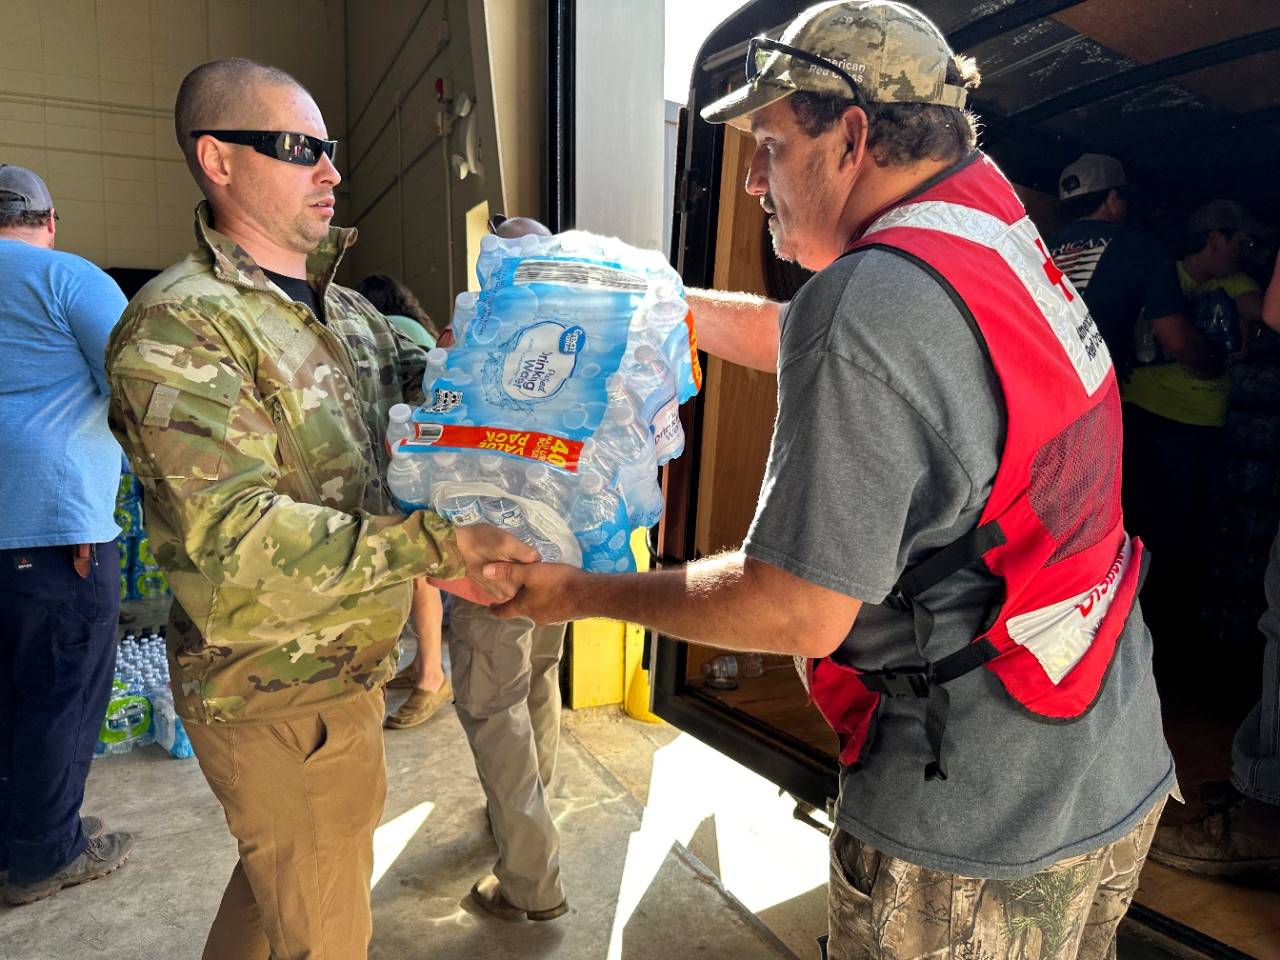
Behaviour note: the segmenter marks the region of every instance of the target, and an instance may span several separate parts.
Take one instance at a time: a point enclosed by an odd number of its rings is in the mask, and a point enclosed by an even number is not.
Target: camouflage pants
[[[831,839],[828,960],[907,960],[911,958],[947,958],[956,960],[1115,960],[1115,932],[1137,889],[1138,878],[1165,803],[1161,801],[1123,838],[1090,853],[1065,859],[1034,875],[1014,880],[978,879],[930,870],[884,854],[837,828]]]

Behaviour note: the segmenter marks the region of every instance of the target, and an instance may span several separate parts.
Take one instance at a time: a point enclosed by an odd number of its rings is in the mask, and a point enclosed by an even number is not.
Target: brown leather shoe
[[[113,832],[89,838],[85,851],[68,865],[51,876],[27,881],[16,881],[11,877],[4,888],[5,899],[12,905],[23,905],[50,897],[66,887],[88,882],[110,874],[124,864],[133,848],[133,836],[124,832]]]
[[[520,921],[526,919],[540,922],[552,920],[566,913],[568,909],[567,899],[549,910],[524,910],[511,904],[502,893],[498,878],[491,874],[480,879],[473,887],[470,894],[471,900],[478,906],[490,914],[505,921]]]
[[[418,689],[414,689],[407,700],[392,714],[386,718],[384,725],[389,729],[405,729],[417,726],[423,723],[436,713],[454,695],[451,685],[447,680],[435,692]]]
[[[1246,797],[1227,781],[1206,783],[1201,789],[1201,800],[1205,807],[1204,811],[1187,824],[1158,826],[1149,854],[1152,860],[1188,872],[1225,876],[1252,874],[1280,870],[1280,807]]]

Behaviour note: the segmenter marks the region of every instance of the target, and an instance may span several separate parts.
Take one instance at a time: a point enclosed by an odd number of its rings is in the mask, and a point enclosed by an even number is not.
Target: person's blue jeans
[[[114,542],[96,546],[87,578],[75,573],[71,546],[0,550],[0,869],[8,869],[11,880],[28,881],[52,875],[80,855],[87,843],[80,820],[80,807],[98,733],[106,711],[116,659],[120,585],[119,550]]]
[[[1273,543],[1264,581],[1268,607],[1258,625],[1265,638],[1261,697],[1236,732],[1232,749],[1232,783],[1244,794],[1260,801],[1280,805],[1280,534]]]

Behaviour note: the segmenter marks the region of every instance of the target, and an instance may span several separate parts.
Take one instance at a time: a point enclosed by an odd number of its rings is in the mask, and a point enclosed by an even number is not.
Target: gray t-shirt
[[[1005,417],[999,382],[975,334],[944,288],[919,266],[891,252],[873,249],[846,256],[811,279],[784,312],[779,362],[779,410],[759,506],[744,546],[747,555],[864,602],[851,634],[859,667],[872,668],[916,660],[910,615],[881,605],[904,569],[974,528],[993,484],[1003,443]],[[864,768],[842,773],[838,825],[883,852],[932,869],[969,876],[1007,878],[1029,875],[1060,859],[1093,850],[1122,836],[1173,787],[1173,763],[1163,736],[1148,633],[1135,606],[1096,707],[1075,723],[1051,723],[1035,719],[1009,697],[991,671],[980,668],[946,685],[952,699],[945,738],[948,780],[926,782],[923,771],[931,756],[924,731],[925,699],[884,699]],[[998,592],[998,582],[979,562],[928,591],[924,596],[937,619],[926,653],[935,660],[969,643]]]

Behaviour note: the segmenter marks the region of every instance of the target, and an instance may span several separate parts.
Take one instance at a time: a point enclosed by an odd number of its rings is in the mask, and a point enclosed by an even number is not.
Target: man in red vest
[[[696,644],[801,657],[809,695],[839,736],[842,777],[831,854],[829,957],[1014,956],[1108,957],[1174,777],[1150,667],[1151,643],[1134,598],[1144,564],[1142,544],[1124,531],[1120,505],[1120,404],[1110,357],[1084,302],[1053,261],[1006,179],[976,147],[975,118],[963,109],[978,76],[921,13],[890,0],[840,0],[804,10],[777,41],[756,37],[748,46],[747,82],[703,111],[703,119],[748,129],[757,143],[745,187],[766,209],[776,252],[818,272],[785,308],[713,294],[693,298],[700,338],[710,350],[778,373],[780,407],[757,513],[742,548],[674,571],[608,577],[550,564],[485,568],[523,588],[499,613],[549,622],[601,615],[643,623]]]

